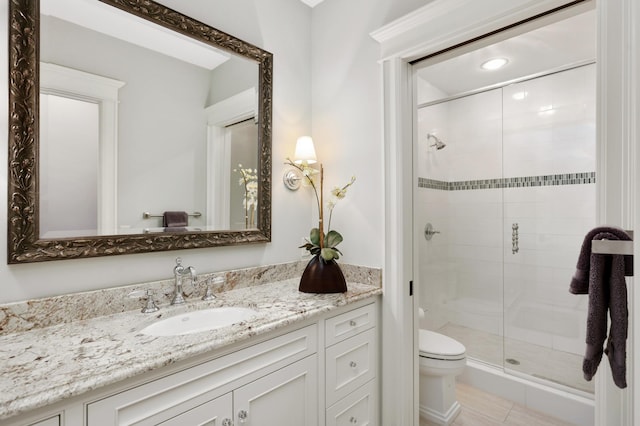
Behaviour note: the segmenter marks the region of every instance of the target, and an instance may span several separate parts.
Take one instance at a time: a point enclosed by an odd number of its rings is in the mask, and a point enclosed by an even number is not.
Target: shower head
[[[440,140],[437,136],[431,133],[428,133],[427,135],[427,139],[432,138],[433,138],[435,142],[433,145],[429,145],[431,146],[435,146],[437,150],[440,150],[446,147],[446,144]]]

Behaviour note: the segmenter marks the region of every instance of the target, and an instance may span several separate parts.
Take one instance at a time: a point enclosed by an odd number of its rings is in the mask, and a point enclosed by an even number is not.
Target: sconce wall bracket
[[[290,169],[284,173],[283,178],[283,182],[286,188],[290,190],[295,191],[299,189],[301,184],[302,175],[298,170],[294,169]]]

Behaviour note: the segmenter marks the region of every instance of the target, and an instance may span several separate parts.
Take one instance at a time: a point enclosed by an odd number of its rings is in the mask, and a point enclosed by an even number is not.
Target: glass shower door
[[[584,381],[581,370],[586,318],[586,298],[572,295],[567,291],[574,270],[583,236],[595,225],[595,65],[591,64],[513,84],[503,88],[502,101],[504,108],[503,128],[504,266],[504,349],[505,369],[513,373],[546,380],[593,394],[593,382]]]
[[[416,231],[422,235],[428,223],[438,232],[430,237],[417,240],[419,300],[420,305],[426,312],[420,326],[452,337],[464,344],[469,357],[502,368],[503,362],[503,232],[501,176],[502,170],[502,92],[501,88],[425,105],[418,109],[418,144],[416,156],[416,167],[418,183],[415,194],[414,214]]]

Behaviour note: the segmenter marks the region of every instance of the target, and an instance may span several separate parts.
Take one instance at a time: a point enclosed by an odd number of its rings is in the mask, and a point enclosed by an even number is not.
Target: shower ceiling
[[[448,96],[490,86],[517,78],[551,70],[571,64],[595,60],[596,54],[596,22],[595,9],[491,45],[436,63],[437,57],[416,66],[426,66],[418,71],[418,76],[443,92]],[[507,58],[510,62],[501,69],[493,71],[484,70],[480,67],[483,62],[498,57]]]
[[[301,2],[302,2],[313,8],[314,7],[323,1],[324,0],[301,0]]]

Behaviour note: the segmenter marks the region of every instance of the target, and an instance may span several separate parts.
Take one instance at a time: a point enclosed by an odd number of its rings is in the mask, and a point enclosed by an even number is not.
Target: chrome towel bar
[[[597,254],[605,254],[628,255],[633,255],[633,241],[609,240],[593,240],[591,246],[591,252]],[[625,230],[626,233],[633,239],[633,231]]]
[[[145,219],[151,218],[153,217],[157,217],[162,218],[163,216],[163,214],[152,214],[148,212],[143,212],[142,216],[144,220]],[[199,217],[203,215],[201,214],[203,213],[195,211],[197,212],[189,213],[188,216],[193,217]]]

